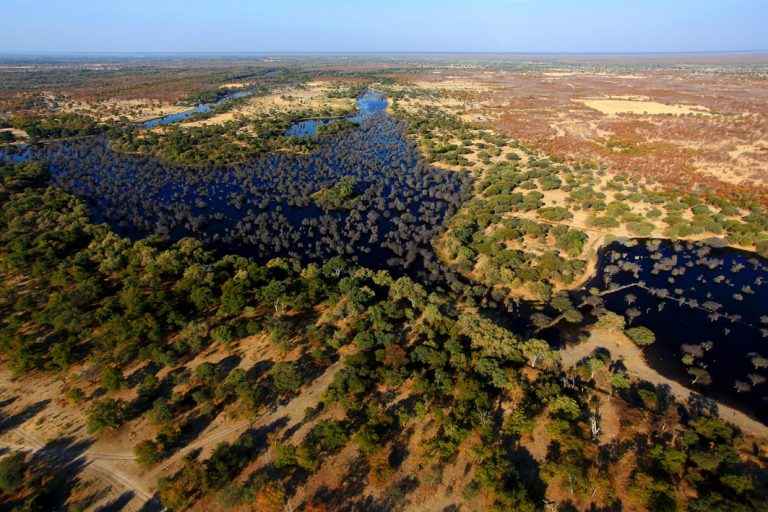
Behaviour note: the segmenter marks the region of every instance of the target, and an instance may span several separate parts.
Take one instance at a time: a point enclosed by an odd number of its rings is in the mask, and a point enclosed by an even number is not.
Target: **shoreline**
[[[679,383],[660,374],[648,364],[641,349],[634,344],[626,335],[597,328],[592,328],[589,338],[585,341],[559,350],[564,368],[574,367],[578,362],[592,354],[595,349],[603,348],[609,351],[613,360],[620,359],[624,362],[630,377],[647,381],[655,385],[665,385],[669,387],[672,395],[678,400],[685,403],[692,394],[701,394]],[[735,425],[744,432],[768,440],[768,426],[761,422],[734,408],[716,400],[712,400],[717,406],[717,416]]]

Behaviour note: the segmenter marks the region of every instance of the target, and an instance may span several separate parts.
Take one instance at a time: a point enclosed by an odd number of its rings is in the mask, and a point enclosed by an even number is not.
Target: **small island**
[[[320,208],[330,211],[349,210],[360,195],[357,191],[358,182],[353,176],[344,176],[331,186],[325,187],[312,194],[311,197]]]

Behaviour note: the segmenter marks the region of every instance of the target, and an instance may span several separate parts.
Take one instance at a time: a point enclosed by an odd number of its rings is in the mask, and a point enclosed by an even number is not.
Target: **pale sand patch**
[[[397,106],[409,112],[417,112],[423,108],[437,108],[443,110],[456,110],[465,109],[473,106],[472,102],[466,102],[455,98],[445,97],[435,97],[431,98],[405,98],[396,100]]]
[[[88,103],[79,102],[65,104],[62,110],[66,112],[92,115],[103,121],[114,119],[124,116],[131,122],[140,122],[164,116],[176,114],[194,108],[189,105],[173,105],[149,99],[136,99],[126,100],[110,99],[102,102]]]
[[[229,82],[231,83],[226,83],[219,86],[219,88],[228,88],[232,89],[239,88],[244,88],[249,86],[254,85],[254,82]]]
[[[249,97],[241,104],[226,112],[201,120],[182,123],[178,126],[187,127],[222,124],[234,119],[238,116],[252,116],[264,114],[271,111],[288,112],[307,109],[319,109],[326,108],[347,110],[354,107],[354,99],[348,98],[327,98],[327,87],[323,84],[317,85],[317,83],[307,88],[291,88],[281,89],[267,95]]]
[[[587,341],[560,350],[563,367],[568,368],[575,366],[578,362],[589,356],[598,348],[604,348],[608,350],[613,360],[622,359],[631,377],[647,381],[655,385],[664,385],[669,386],[671,394],[682,403],[686,403],[691,394],[696,392],[672,380],[665,377],[648,365],[640,348],[631,341],[626,335],[596,328],[593,328]],[[720,417],[737,426],[745,432],[763,438],[768,438],[768,426],[727,405],[717,403]]]
[[[666,114],[677,115],[695,114],[704,115],[712,115],[706,107],[694,105],[669,105],[652,101],[642,101],[631,99],[598,99],[576,98],[571,101],[579,103],[598,111],[606,115],[631,114],[640,115],[662,115]]]
[[[548,71],[541,74],[548,77],[569,77],[576,76],[591,77],[595,76],[602,77],[607,77],[623,79],[639,79],[644,77],[634,74],[622,74],[600,73],[594,73],[579,71]]]
[[[418,81],[413,84],[424,89],[431,90],[459,91],[478,92],[487,92],[492,91],[490,87],[484,84],[478,82],[458,79],[448,79],[450,80],[432,81]]]
[[[729,162],[716,163],[699,160],[695,163],[696,171],[702,174],[713,177],[723,182],[739,185],[749,182],[764,185],[768,179],[766,172],[768,165],[768,140],[759,140],[752,143],[739,143],[727,147],[722,152],[727,154]]]
[[[18,129],[14,128],[2,128],[4,129],[0,129],[0,131],[5,131],[10,132],[17,138],[15,139],[20,139],[27,138],[28,134],[23,130]]]

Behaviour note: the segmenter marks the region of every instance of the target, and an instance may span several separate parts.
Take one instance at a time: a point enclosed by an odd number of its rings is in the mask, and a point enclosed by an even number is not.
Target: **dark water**
[[[244,97],[246,97],[252,94],[250,91],[238,91],[229,94],[218,100],[210,106],[202,103],[196,107],[189,110],[178,113],[149,120],[143,123],[142,126],[147,129],[150,129],[160,125],[167,125],[182,120],[199,113],[206,113],[211,111],[213,107],[219,106],[233,99]]]
[[[629,308],[635,308],[640,314],[629,326],[645,326],[656,334],[657,342],[644,350],[647,360],[657,371],[709,397],[736,407],[764,422],[768,422],[768,383],[752,383],[749,376],[768,377],[768,369],[756,369],[750,361],[754,355],[768,356],[768,272],[768,262],[752,253],[725,248],[714,248],[701,243],[650,242],[640,239],[635,247],[627,247],[617,242],[604,249],[600,257],[598,275],[584,288],[596,287],[604,291],[619,286],[635,285],[603,296],[607,310],[625,314]],[[711,375],[711,385],[695,385],[682,360],[685,345],[697,356],[692,366],[703,368]],[[627,301],[628,293],[637,297],[631,305]],[[744,384],[742,390],[736,389],[737,381]]]
[[[381,112],[387,108],[388,102],[384,96],[374,91],[368,91],[355,101],[359,112],[353,116],[347,117],[346,120],[360,124],[371,115],[377,112]],[[303,137],[311,136],[316,134],[317,127],[332,124],[342,119],[337,118],[323,120],[319,119],[313,119],[301,121],[295,124],[288,129],[285,134],[288,137],[292,136]]]
[[[432,251],[431,242],[443,224],[470,195],[471,181],[468,175],[431,168],[421,162],[416,146],[406,137],[403,124],[376,110],[386,106],[386,99],[364,99],[360,109],[366,113],[360,128],[322,139],[313,154],[278,153],[227,166],[184,167],[146,155],[116,154],[102,137],[83,138],[26,148],[23,153],[5,155],[10,158],[39,160],[50,164],[54,183],[89,203],[96,220],[107,222],[118,233],[136,239],[155,234],[174,241],[190,235],[223,252],[239,254],[263,261],[279,256],[295,257],[306,263],[340,255],[373,269],[384,268],[416,277],[439,280],[445,272]],[[332,184],[345,175],[356,178],[359,197],[348,211],[323,211],[310,198],[320,187]]]

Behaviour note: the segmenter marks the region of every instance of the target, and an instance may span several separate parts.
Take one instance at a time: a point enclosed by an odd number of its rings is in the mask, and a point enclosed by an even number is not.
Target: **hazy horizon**
[[[8,0],[2,10],[6,22],[0,37],[0,54],[95,53],[293,54],[297,53],[456,54],[657,54],[747,53],[768,51],[768,31],[764,30],[768,5],[758,0],[711,0],[670,3],[660,0],[642,2],[597,0],[480,0],[470,3],[451,0],[441,2],[393,0],[386,5],[361,5],[345,0],[332,0],[321,3],[298,0],[293,3],[260,5],[242,0],[231,0],[225,4],[208,0],[170,0],[160,3],[143,0],[105,3],[94,0],[74,0],[64,3],[51,0]]]

